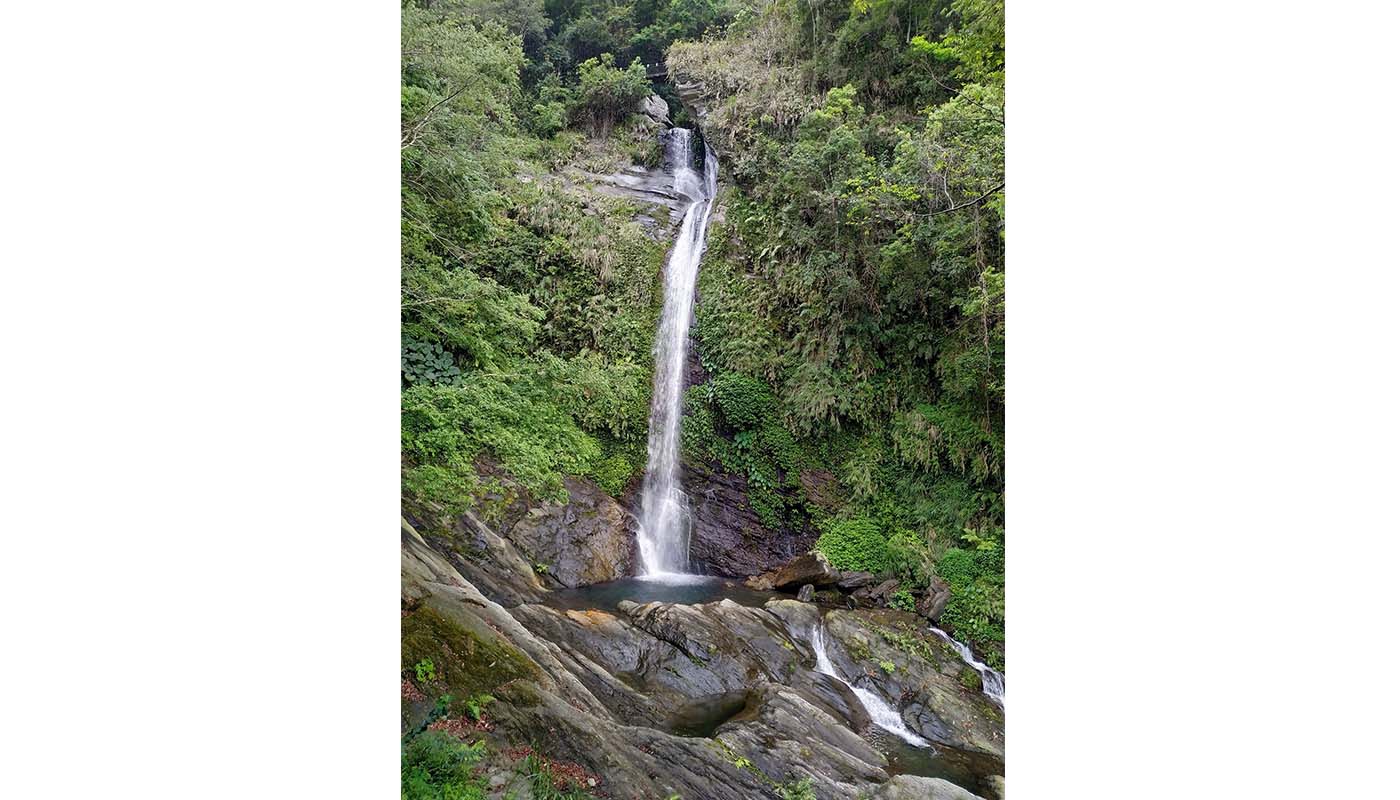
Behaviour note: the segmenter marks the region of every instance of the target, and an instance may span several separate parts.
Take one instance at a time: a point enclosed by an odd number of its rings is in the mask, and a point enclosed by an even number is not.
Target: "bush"
[[[620,496],[628,481],[634,473],[634,468],[631,462],[624,456],[620,454],[614,454],[594,462],[590,466],[586,477],[590,478],[604,491],[615,498]]]
[[[614,125],[630,116],[642,100],[650,94],[651,90],[645,69],[639,60],[634,60],[626,69],[616,68],[612,53],[603,53],[582,63],[578,67],[579,83],[570,110],[571,120],[577,124],[587,124],[596,132],[608,133]]]
[[[484,797],[485,785],[473,775],[473,768],[483,754],[484,740],[468,746],[446,732],[429,730],[413,738],[404,749],[402,756],[401,777],[401,792],[404,800],[474,800]]]
[[[889,603],[890,607],[893,608],[910,612],[914,612],[916,607],[914,598],[909,589],[902,588],[892,593]]]
[[[880,526],[875,522],[866,518],[831,521],[817,541],[816,546],[836,569],[865,571],[877,574],[893,571],[894,557]]]
[[[953,635],[982,651],[988,664],[999,669],[1004,667],[999,646],[1004,640],[1004,566],[1001,547],[995,540],[985,540],[979,549],[949,548],[938,563],[938,572],[949,585],[951,597],[939,620]]]
[[[743,374],[729,372],[722,374],[715,379],[713,388],[714,398],[723,415],[724,420],[732,429],[741,431],[756,428],[773,410],[774,400],[768,385],[761,381]]]
[[[401,346],[401,370],[402,380],[407,384],[421,383],[454,384],[460,380],[462,373],[456,365],[452,354],[444,350],[440,344],[404,337]]]

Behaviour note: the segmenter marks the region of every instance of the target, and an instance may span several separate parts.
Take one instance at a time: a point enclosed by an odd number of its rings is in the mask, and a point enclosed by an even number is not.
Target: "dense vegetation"
[[[574,188],[563,176],[570,168],[597,171],[658,160],[654,131],[634,116],[639,100],[655,91],[667,99],[678,123],[689,118],[671,84],[700,82],[706,134],[721,155],[724,187],[700,278],[695,341],[710,381],[689,390],[684,434],[687,459],[746,476],[751,507],[768,528],[816,526],[819,546],[838,567],[895,574],[904,581],[903,606],[937,574],[953,592],[941,622],[1000,667],[1003,632],[1003,40],[1001,0],[524,0],[441,0],[405,5],[402,37],[403,467],[406,493],[449,510],[486,514],[517,493],[562,499],[564,475],[584,476],[617,496],[643,469],[659,272],[668,243],[649,238],[632,205]],[[650,83],[643,64],[668,63],[671,83]]]

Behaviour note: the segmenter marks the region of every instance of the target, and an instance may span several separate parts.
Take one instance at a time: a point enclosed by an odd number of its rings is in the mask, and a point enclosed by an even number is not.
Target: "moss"
[[[857,660],[867,660],[871,658],[872,654],[868,643],[864,638],[854,637],[848,646],[848,651],[853,658]]]
[[[969,666],[964,668],[959,675],[959,680],[964,687],[973,690],[980,690],[982,686],[981,676],[978,672]]]
[[[868,629],[880,635],[884,641],[911,656],[918,658],[935,667],[941,667],[941,661],[932,643],[923,637],[918,630],[901,623],[898,628],[882,626],[867,620],[861,620],[862,624]]]
[[[468,629],[426,603],[413,609],[402,619],[401,664],[406,676],[413,675],[414,665],[426,660],[433,662],[437,678],[436,684],[445,688],[445,693],[452,695],[452,710],[461,714],[468,699],[475,695],[493,693],[503,684],[518,679],[538,676],[538,668],[521,652],[490,633],[483,635]]]

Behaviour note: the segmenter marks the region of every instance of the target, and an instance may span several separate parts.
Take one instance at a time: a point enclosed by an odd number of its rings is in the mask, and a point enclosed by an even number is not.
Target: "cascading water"
[[[873,723],[915,746],[928,746],[928,742],[908,728],[898,712],[874,693],[849,683],[836,672],[826,652],[824,631],[820,622],[810,630],[809,641],[815,653],[817,669],[820,673],[833,677],[849,687],[867,711]]]
[[[717,159],[706,145],[702,177],[693,168],[692,131],[676,127],[667,133],[666,160],[672,171],[674,192],[690,201],[665,269],[663,309],[656,337],[654,387],[649,426],[648,459],[642,492],[638,539],[643,577],[658,578],[687,573],[691,519],[688,499],[680,484],[679,457],[683,383],[696,279],[717,182]]]
[[[959,654],[966,663],[980,674],[982,682],[983,692],[999,706],[1004,708],[1004,696],[1005,686],[1004,675],[1000,672],[977,660],[967,645],[955,639],[944,631],[935,627],[928,629],[950,644]]]

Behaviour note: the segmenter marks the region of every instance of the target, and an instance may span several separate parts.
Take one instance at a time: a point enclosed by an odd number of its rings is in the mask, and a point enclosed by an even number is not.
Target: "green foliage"
[[[897,563],[882,526],[866,517],[831,521],[816,542],[816,548],[824,554],[833,567],[839,570],[858,570],[879,574],[893,572]]]
[[[476,777],[473,769],[484,753],[484,741],[478,741],[470,745],[464,744],[446,732],[428,730],[412,738],[403,749],[401,763],[401,792],[404,800],[479,800],[485,797],[486,785],[484,780]]]
[[[483,708],[497,699],[489,694],[479,694],[465,699],[466,710],[473,720],[480,720]]]
[[[605,52],[581,63],[578,68],[578,86],[569,110],[572,121],[589,125],[596,131],[607,131],[633,113],[642,99],[651,93],[645,69],[639,60],[634,60],[625,68],[615,67],[613,54]]]
[[[405,337],[401,349],[401,369],[403,381],[407,383],[429,383],[452,384],[457,382],[462,374],[455,364],[453,357],[436,342],[426,342]]]
[[[916,607],[913,595],[908,589],[901,588],[892,593],[889,602],[890,607],[910,612],[914,612]]]
[[[777,787],[781,800],[816,800],[815,790],[813,789],[811,777],[785,782]]]
[[[553,403],[535,375],[473,373],[459,386],[415,385],[404,392],[402,403],[402,437],[404,453],[414,464],[405,474],[405,488],[416,495],[445,503],[449,509],[465,509],[477,501],[481,492],[498,486],[478,478],[477,460],[489,458],[499,465],[533,496],[561,501],[567,497],[559,474],[580,474],[601,451],[597,441],[579,429],[569,415]]]
[[[895,670],[895,664],[890,661],[880,661],[879,666],[887,675],[892,674]]]
[[[989,665],[1001,669],[1004,665],[1001,654],[1001,644],[1004,640],[1004,565],[1000,542],[995,538],[983,540],[979,549],[949,548],[938,562],[938,573],[949,585],[953,595],[938,621],[955,636],[980,650]]]
[[[435,680],[436,676],[434,665],[430,659],[423,659],[414,665],[415,675],[419,683]]]
[[[724,421],[733,429],[744,430],[756,427],[772,410],[774,402],[769,387],[762,381],[740,374],[731,372],[722,374],[713,380],[713,394],[715,403],[722,412]]]

